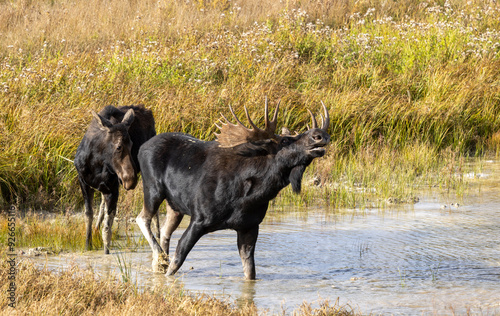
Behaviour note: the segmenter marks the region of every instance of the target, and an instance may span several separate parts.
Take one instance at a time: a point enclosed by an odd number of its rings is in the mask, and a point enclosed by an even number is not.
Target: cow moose
[[[247,128],[238,118],[230,106],[230,111],[238,124],[233,124],[223,115],[225,122],[217,126],[220,130],[215,141],[203,141],[186,134],[176,133],[165,133],[157,135],[145,143],[139,150],[139,162],[142,174],[144,195],[144,206],[136,221],[151,247],[153,254],[153,271],[162,272],[168,267],[167,276],[176,273],[197,241],[204,235],[217,230],[232,229],[237,231],[237,244],[246,279],[255,279],[254,251],[258,235],[259,225],[265,216],[270,200],[276,197],[280,190],[290,184],[294,192],[300,192],[303,172],[313,159],[324,155],[326,151],[325,146],[330,142],[330,136],[327,132],[329,124],[329,116],[326,106],[322,103],[324,111],[322,126],[318,128],[315,116],[308,110],[312,118],[312,128],[305,132],[296,136],[275,134],[279,106],[278,102],[271,122],[268,117],[268,104],[266,98],[265,107],[265,129],[260,129],[254,124],[245,106],[245,112],[251,128]],[[160,205],[166,198],[168,203],[166,219],[161,228],[160,245],[152,234],[150,226],[151,220],[157,213]],[[184,215],[190,215],[190,223],[178,242],[173,259],[167,262],[171,235],[180,223]]]
[[[76,151],[74,163],[78,173],[78,177],[85,204],[86,228],[86,250],[92,249],[92,231],[94,190],[101,192],[102,199],[95,230],[99,230],[101,224],[105,216],[102,234],[105,254],[109,254],[111,238],[111,228],[116,212],[120,183],[127,190],[132,190],[137,186],[139,170],[138,155],[140,146],[156,135],[154,118],[151,111],[146,109],[142,106],[125,106],[119,107],[107,106],[98,114],[92,111],[93,119]]]

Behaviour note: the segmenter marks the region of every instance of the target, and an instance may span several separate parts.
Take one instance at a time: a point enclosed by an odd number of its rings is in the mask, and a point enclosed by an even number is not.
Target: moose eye
[[[122,150],[122,146],[120,145],[118,145],[116,149],[117,151],[121,151]]]
[[[289,139],[285,138],[283,140],[282,138],[281,144],[285,146],[289,145],[290,143]]]

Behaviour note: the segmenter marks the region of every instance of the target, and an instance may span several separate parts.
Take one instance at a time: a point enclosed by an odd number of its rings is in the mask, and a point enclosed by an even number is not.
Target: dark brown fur
[[[107,106],[99,114],[93,113],[94,117],[76,152],[74,163],[77,170],[80,185],[85,203],[87,224],[86,239],[86,250],[92,249],[92,237],[93,203],[94,190],[99,190],[103,196],[96,228],[99,228],[104,216],[106,220],[103,229],[104,252],[109,254],[109,248],[112,224],[116,211],[120,182],[128,190],[136,187],[139,170],[138,153],[140,146],[152,137],[156,135],[154,119],[151,111],[146,109],[142,106],[125,106],[117,108],[112,106]]]

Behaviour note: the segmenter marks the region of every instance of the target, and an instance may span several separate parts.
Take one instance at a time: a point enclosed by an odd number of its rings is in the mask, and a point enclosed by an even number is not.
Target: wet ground
[[[212,294],[229,299],[237,303],[254,302],[258,308],[274,313],[293,310],[305,301],[318,305],[322,300],[339,301],[341,305],[348,304],[363,314],[402,314],[406,315],[461,314],[467,313],[489,315],[500,314],[500,162],[491,161],[484,164],[483,173],[467,175],[482,178],[461,198],[430,191],[421,194],[419,203],[387,209],[331,211],[319,208],[301,209],[291,207],[285,214],[270,214],[261,226],[255,256],[258,280],[250,282],[243,280],[243,273],[236,245],[236,233],[232,231],[221,231],[204,236],[195,246],[174,279],[150,272],[151,252],[149,247],[141,247],[133,251],[116,251],[107,257],[100,252],[35,257],[39,263],[55,269],[75,263],[83,267],[91,267],[99,274],[115,273],[120,276],[119,261],[125,262],[127,273],[141,288],[156,286],[183,286],[187,291]],[[182,227],[173,234],[172,251],[184,229]],[[136,233],[139,239],[140,233],[137,228]]]

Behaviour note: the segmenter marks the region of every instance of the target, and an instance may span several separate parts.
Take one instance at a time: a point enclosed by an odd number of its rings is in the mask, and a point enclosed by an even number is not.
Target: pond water
[[[290,312],[306,301],[317,307],[324,299],[333,303],[338,299],[341,305],[348,304],[358,312],[365,314],[480,314],[487,315],[500,314],[500,162],[491,161],[484,163],[482,174],[472,176],[481,177],[461,199],[435,192],[422,193],[419,203],[389,209],[328,211],[319,208],[304,210],[291,207],[286,213],[270,214],[261,226],[255,256],[258,281],[245,281],[236,245],[236,233],[232,231],[220,231],[205,236],[196,244],[175,278],[168,278],[151,272],[151,252],[148,246],[132,252],[119,252],[106,256],[100,252],[54,256],[36,259],[39,263],[55,269],[75,263],[83,267],[91,266],[97,273],[119,273],[118,257],[129,265],[131,278],[142,288],[176,284],[191,292],[201,292],[226,298],[237,303],[254,302],[259,309],[272,313]],[[184,229],[174,232],[171,253]]]

